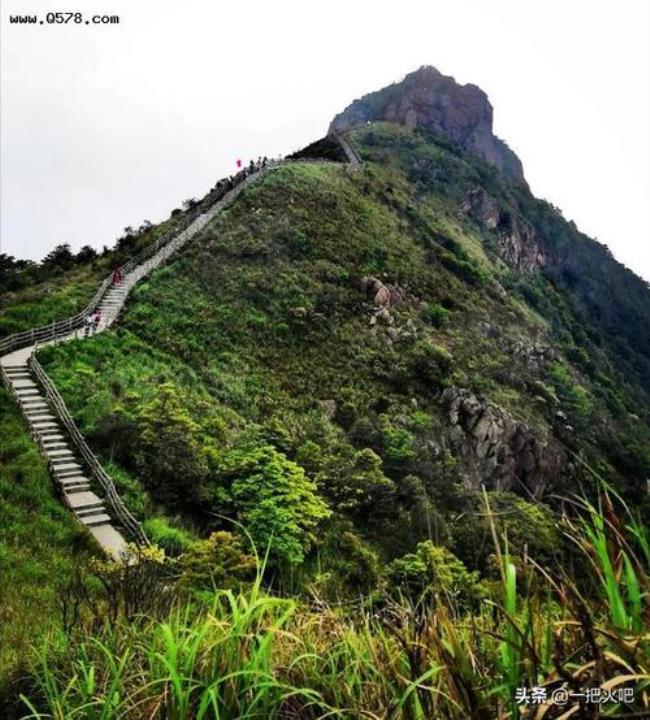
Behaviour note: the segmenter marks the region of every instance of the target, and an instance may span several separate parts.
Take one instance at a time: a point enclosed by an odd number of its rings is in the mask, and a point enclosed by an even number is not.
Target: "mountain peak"
[[[331,122],[330,131],[343,130],[369,121],[380,120],[398,123],[411,128],[424,127],[448,139],[463,150],[479,157],[495,167],[508,177],[518,182],[525,182],[521,161],[505,142],[493,134],[493,109],[485,92],[473,84],[460,85],[453,77],[444,75],[433,66],[422,66],[402,80],[354,101]]]

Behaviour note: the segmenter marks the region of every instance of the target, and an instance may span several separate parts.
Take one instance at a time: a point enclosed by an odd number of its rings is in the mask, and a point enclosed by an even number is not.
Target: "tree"
[[[88,245],[85,245],[80,249],[75,258],[75,261],[80,264],[83,264],[91,262],[96,259],[98,254],[95,249]]]
[[[314,541],[312,533],[320,521],[328,517],[330,513],[325,503],[317,494],[314,482],[307,477],[302,468],[269,445],[263,444],[234,449],[224,454],[221,460],[220,474],[223,479],[231,484],[231,492],[237,514],[250,533],[260,552],[271,546],[271,557],[277,562],[294,564],[301,563]]]
[[[70,249],[70,246],[67,242],[56,246],[42,261],[44,265],[50,268],[63,270],[68,269],[74,264],[74,257]]]
[[[17,260],[12,256],[0,252],[0,287],[4,290],[16,290],[25,285],[27,280],[24,276],[23,271],[34,267],[33,261]]]
[[[139,434],[136,452],[136,462],[140,476],[156,498],[166,503],[186,505],[191,504],[197,496],[208,471],[206,458],[198,438],[200,428],[182,405],[177,387],[170,383],[164,383],[156,389],[153,399],[141,409],[138,415]]]
[[[340,444],[317,475],[318,484],[339,511],[353,513],[364,513],[371,509],[375,512],[385,508],[394,494],[395,483],[383,473],[381,458],[369,447],[356,452],[350,445]]]

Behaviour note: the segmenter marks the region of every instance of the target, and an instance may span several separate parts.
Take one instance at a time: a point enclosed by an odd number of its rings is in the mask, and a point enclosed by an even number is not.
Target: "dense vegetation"
[[[40,358],[130,507],[167,559],[154,552],[141,563],[141,574],[95,562],[69,577],[64,595],[79,612],[68,639],[57,633],[41,651],[29,696],[35,706],[62,718],[91,702],[99,717],[139,717],[136,702],[161,717],[317,717],[331,709],[349,708],[354,717],[473,717],[516,716],[513,689],[569,675],[604,652],[623,653],[632,675],[647,671],[647,645],[628,646],[646,627],[648,497],[644,481],[650,476],[648,288],[547,205],[436,138],[377,123],[353,135],[367,163],[359,172],[335,163],[284,165],[248,188],[233,206],[219,215],[183,253],[136,287],[115,331],[41,351]],[[512,427],[518,469],[539,461],[529,448],[552,452],[553,470],[495,476],[483,461],[484,445],[470,445],[444,403],[452,389],[498,418],[486,433]],[[499,229],[487,230],[460,210],[463,200],[480,186],[513,218],[526,218],[551,262],[530,274],[508,264],[499,253]],[[16,319],[43,295],[51,276],[18,287],[2,300]],[[68,268],[55,279],[59,291],[82,297],[87,277]],[[575,681],[578,688],[622,672],[611,658],[594,675],[591,664]],[[614,520],[624,500],[596,500],[604,482],[636,509],[626,522]],[[160,599],[156,587],[175,588],[163,603],[134,600],[134,587]],[[305,151],[337,159],[327,141]],[[391,302],[379,307],[371,289],[383,286]],[[579,489],[584,493],[579,521],[572,499]],[[267,557],[256,563],[254,547]]]

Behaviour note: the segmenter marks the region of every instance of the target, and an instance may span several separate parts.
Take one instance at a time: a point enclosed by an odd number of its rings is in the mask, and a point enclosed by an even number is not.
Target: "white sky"
[[[323,135],[332,117],[355,98],[398,79],[423,64],[431,64],[463,83],[472,82],[486,90],[495,108],[495,130],[519,155],[534,193],[558,205],[580,228],[608,245],[619,260],[650,280],[650,42],[650,2],[646,0],[402,0],[398,2],[291,2],[287,0],[84,0],[75,4],[87,16],[97,13],[120,14],[120,25],[9,25],[9,14],[57,11],[49,0],[4,0],[0,11],[2,27],[2,252],[40,260],[57,243],[111,245],[125,226],[163,219],[187,197],[202,195],[219,178],[234,171],[235,159],[290,152]]]

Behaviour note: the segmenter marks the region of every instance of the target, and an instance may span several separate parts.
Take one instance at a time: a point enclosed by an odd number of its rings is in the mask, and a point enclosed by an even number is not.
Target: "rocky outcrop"
[[[530,344],[519,341],[513,344],[509,349],[511,355],[521,358],[526,364],[530,368],[535,372],[540,373],[544,370],[553,362],[558,359],[558,353],[552,346],[543,344]]]
[[[498,201],[487,193],[484,189],[479,187],[470,192],[461,204],[461,212],[470,216],[480,224],[487,230],[493,230],[497,228],[501,219],[501,215]]]
[[[485,93],[474,84],[460,85],[451,77],[443,75],[435,67],[425,66],[406,76],[404,80],[356,100],[332,120],[329,132],[342,131],[370,121],[380,120],[398,123],[411,128],[421,127],[432,131],[450,141],[463,150],[479,157],[499,169],[503,174],[520,183],[525,183],[522,165],[516,154],[500,139],[492,133],[493,109]]]
[[[402,327],[396,326],[395,319],[390,311],[392,307],[398,306],[404,303],[419,304],[419,301],[398,285],[394,284],[387,284],[372,276],[364,276],[361,280],[360,285],[367,298],[372,299],[374,306],[370,316],[369,323],[374,333],[382,326],[385,330],[385,336],[388,344],[392,344],[402,340],[415,339],[419,333],[413,319],[408,319]]]
[[[547,259],[538,242],[533,228],[528,224],[513,217],[507,221],[502,217],[501,224],[498,230],[497,245],[497,252],[506,262],[524,272],[531,273],[547,264]]]
[[[465,479],[468,485],[475,489],[484,483],[488,489],[507,490],[529,493],[540,499],[553,486],[560,484],[564,475],[566,464],[564,454],[560,447],[551,440],[541,439],[527,426],[511,418],[503,409],[475,395],[466,389],[452,386],[442,391],[441,400],[450,428],[444,441],[460,458]]]
[[[372,298],[375,305],[379,308],[389,308],[394,305],[398,305],[404,300],[404,294],[401,288],[397,285],[391,285],[383,283],[382,281],[372,276],[364,276],[361,280],[361,287],[368,297]]]
[[[482,188],[476,188],[470,192],[461,204],[461,212],[471,217],[485,229],[496,233],[497,241],[496,249],[500,257],[509,264],[524,272],[532,272],[546,265],[547,259],[539,244],[533,227],[520,218],[516,217],[509,211],[501,209],[497,200],[491,196]]]

